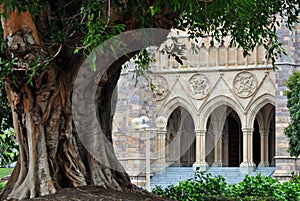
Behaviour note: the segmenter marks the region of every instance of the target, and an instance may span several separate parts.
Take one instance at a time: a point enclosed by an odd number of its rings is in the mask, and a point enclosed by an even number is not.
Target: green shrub
[[[293,201],[300,200],[300,176],[295,174],[289,182],[280,183],[278,180],[270,177],[262,176],[260,173],[255,176],[245,176],[242,182],[237,184],[227,185],[224,178],[221,176],[214,177],[209,173],[201,172],[197,172],[194,179],[190,179],[185,181],[181,181],[178,186],[171,185],[164,189],[158,186],[151,191],[158,195],[181,201],[188,201],[193,200],[198,201]]]
[[[292,172],[292,176],[290,181],[294,183],[296,183],[300,184],[300,174],[294,174],[294,172]]]
[[[278,186],[274,194],[280,200],[291,200],[295,201],[296,200],[300,200],[300,183],[295,183],[292,179],[291,181],[285,182],[284,182]]]
[[[224,196],[205,196],[203,200],[206,201],[242,201],[240,200],[247,201],[280,201],[276,198],[272,197],[247,197],[243,199],[235,197],[230,197],[226,196],[222,195]]]
[[[222,195],[208,195],[210,196],[205,196],[203,197],[203,201],[240,201],[240,199],[234,197],[230,197]]]
[[[156,186],[153,190],[152,188],[152,193],[153,193],[162,197],[167,197],[167,198],[179,200],[180,197],[182,197],[182,191],[181,191],[179,186],[170,185],[166,188],[164,189],[160,186]]]
[[[242,200],[245,201],[278,201],[280,200],[274,197],[257,197],[249,196],[251,197],[247,197]]]
[[[15,133],[13,128],[6,128],[6,123],[5,119],[2,119],[1,125],[0,128],[0,167],[4,167],[8,165],[17,160],[18,152],[18,145],[15,138]]]
[[[197,171],[195,174],[195,181],[199,186],[199,191],[205,195],[219,195],[224,194],[225,190],[226,190],[227,184],[224,177],[220,175],[214,177],[209,173],[201,171]]]
[[[152,192],[163,197],[167,197],[173,199],[186,201],[184,200],[203,200],[204,196],[211,195],[219,195],[224,194],[227,185],[225,181],[224,177],[220,176],[214,177],[209,173],[203,172],[196,172],[195,177],[194,179],[190,179],[185,181],[181,181],[178,186],[171,185],[164,189],[163,189],[159,186],[155,187],[157,188],[152,189]]]
[[[249,197],[274,197],[274,193],[278,185],[280,185],[281,184],[277,180],[270,177],[262,176],[259,172],[256,176],[252,176],[246,175],[242,182],[241,182],[237,184],[233,184],[228,186],[227,193],[228,195],[237,197],[243,199]]]
[[[286,86],[290,90],[286,91],[287,101],[287,106],[289,110],[290,115],[290,119],[289,124],[285,129],[285,134],[289,139],[289,146],[288,151],[290,152],[291,156],[293,156],[297,157],[300,153],[300,122],[300,105],[299,101],[300,85],[300,72],[297,70],[293,72],[293,73],[288,79],[286,82]]]

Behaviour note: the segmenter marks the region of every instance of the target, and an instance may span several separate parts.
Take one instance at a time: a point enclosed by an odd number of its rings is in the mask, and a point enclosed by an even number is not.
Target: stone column
[[[156,137],[157,147],[157,164],[160,164],[161,154],[161,142],[159,134],[157,132],[157,139]]]
[[[260,136],[260,145],[261,151],[260,149],[261,155],[261,160],[258,166],[261,167],[269,167],[268,148],[269,150],[268,143],[268,135],[269,131],[268,129],[266,130],[261,129],[259,130]]]
[[[268,130],[267,135],[265,138],[264,143],[265,141],[265,150],[264,154],[265,152],[265,158],[264,156],[266,163],[265,162],[266,166],[267,167],[271,166],[269,164],[269,134],[270,130]]]
[[[243,161],[240,165],[240,169],[242,173],[249,173],[254,171],[255,165],[253,161],[253,133],[254,129],[252,128],[244,128],[242,129],[243,135]]]
[[[196,161],[193,165],[194,171],[197,169],[199,169],[201,171],[205,171],[208,169],[208,165],[205,160],[206,152],[205,143],[206,131],[208,130],[204,129],[200,129],[202,130],[195,130],[196,136]]]
[[[222,167],[222,130],[218,130],[216,131],[212,131],[214,135],[214,162],[212,166],[217,167]]]
[[[159,130],[157,133],[157,147],[158,145],[157,156],[158,159],[157,164],[157,171],[159,171],[163,169],[167,166],[166,163],[165,159],[166,155],[166,135],[167,131],[165,130]]]

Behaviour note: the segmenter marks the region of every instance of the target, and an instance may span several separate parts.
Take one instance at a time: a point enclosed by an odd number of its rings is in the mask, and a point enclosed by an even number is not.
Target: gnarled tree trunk
[[[82,145],[76,132],[72,126],[71,95],[74,82],[74,78],[85,57],[76,55],[76,59],[68,61],[68,65],[73,65],[70,69],[65,66],[60,66],[60,56],[64,57],[64,54],[59,54],[50,64],[47,70],[41,73],[31,84],[27,82],[25,71],[21,65],[16,71],[15,76],[11,79],[7,78],[6,85],[6,89],[12,110],[14,125],[20,152],[16,167],[11,176],[4,190],[1,195],[1,200],[12,198],[20,199],[29,198],[55,193],[58,188],[67,187],[76,187],[90,184],[92,185],[121,190],[131,190],[130,180],[125,171],[117,171],[101,164],[94,157],[90,155]],[[16,18],[11,18],[3,22],[8,29],[7,34],[11,39],[10,50],[22,55],[22,59],[32,55],[36,53],[38,41],[36,29],[31,29],[34,25],[32,20],[22,20],[21,23],[28,22],[28,27],[23,23],[22,28],[26,29],[26,33],[18,28],[14,29],[9,29],[10,26],[18,27]],[[111,127],[112,115],[110,110],[108,110],[102,117],[101,125],[109,125],[105,131],[106,135],[111,137]],[[103,83],[103,90],[115,87],[120,72],[118,70],[108,76],[107,84]],[[114,154],[103,153],[104,159],[118,166],[119,170],[123,169]],[[106,103],[110,102],[111,94],[105,92],[105,96],[100,95],[99,99],[103,106],[98,107],[101,110],[106,107]],[[30,43],[27,40],[28,36],[35,41]],[[31,16],[22,14],[21,17],[31,18]],[[107,146],[113,151],[112,144]],[[118,65],[115,69],[121,69]],[[100,110],[99,114],[103,114]]]
[[[42,56],[47,49],[43,50],[43,42],[40,38],[33,20],[28,12],[19,14],[15,12],[8,12],[9,16],[7,19],[2,18],[2,24],[5,35],[9,38],[8,51],[13,52],[19,60],[19,64],[14,71],[12,76],[6,78],[6,89],[13,115],[14,127],[19,145],[20,153],[16,166],[5,188],[0,196],[0,200],[12,198],[18,199],[29,198],[55,193],[58,189],[66,187],[75,187],[87,185],[101,186],[107,188],[126,191],[133,190],[129,177],[120,163],[117,159],[113,149],[111,128],[112,124],[114,102],[111,101],[114,89],[118,81],[121,69],[121,65],[138,51],[131,53],[124,57],[118,58],[104,73],[97,87],[96,100],[90,109],[97,108],[96,119],[84,119],[91,123],[91,132],[97,128],[92,126],[98,123],[101,129],[94,138],[90,138],[93,149],[98,150],[97,155],[90,154],[80,136],[73,120],[72,101],[76,101],[71,99],[76,76],[85,58],[82,54],[73,55],[77,41],[72,41],[64,46],[56,46],[55,57],[50,61],[46,70],[42,70],[39,76],[34,76],[32,82],[28,82],[26,71],[29,64],[35,56]],[[158,20],[156,26],[169,29],[171,25],[169,20]],[[124,19],[128,29],[138,28],[138,24],[133,22],[133,26],[129,26],[134,19],[130,14],[128,19]],[[162,13],[172,20],[177,15],[170,16],[167,10],[162,9]],[[162,35],[157,41],[162,41],[167,35]],[[80,107],[86,107],[83,103]]]
[[[13,113],[14,125],[20,148],[20,155],[15,169],[3,193],[3,197],[14,198],[20,199],[55,193],[57,188],[64,187],[75,187],[90,184],[92,185],[121,190],[131,189],[130,181],[125,171],[117,171],[122,168],[114,154],[112,144],[107,145],[110,149],[109,153],[103,152],[102,159],[110,162],[113,167],[118,166],[117,170],[102,164],[90,155],[82,145],[75,130],[72,133],[72,119],[70,99],[70,95],[71,91],[66,91],[71,86],[67,86],[63,74],[56,67],[52,67],[39,78],[44,81],[38,87],[30,87],[24,83],[16,89],[11,82],[6,82],[6,88]],[[101,125],[107,124],[106,134],[111,137],[111,128],[112,114],[106,104],[110,102],[112,93],[107,93],[107,89],[116,86],[118,72],[117,75],[108,75],[107,83],[102,87],[105,95],[100,97],[103,106],[99,106],[108,112],[106,113],[99,112],[102,117]],[[101,142],[96,142],[95,146],[100,149]]]

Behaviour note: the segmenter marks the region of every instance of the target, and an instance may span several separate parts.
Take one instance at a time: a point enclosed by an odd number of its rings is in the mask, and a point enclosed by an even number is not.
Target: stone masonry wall
[[[145,115],[149,117],[151,120],[155,119],[156,103],[153,94],[148,86],[147,81],[142,78],[140,78],[138,83],[135,86],[135,81],[132,79],[133,73],[132,69],[134,68],[133,64],[129,64],[129,67],[123,71],[118,84],[118,101],[114,117],[113,128],[113,137],[115,153],[122,164],[126,171],[131,177],[133,183],[140,185],[144,185],[145,167],[146,142],[145,140],[148,135],[151,139],[151,160],[152,162],[156,160],[156,147],[155,132],[151,131],[139,131],[132,128],[130,124],[132,119],[138,117]],[[153,122],[151,122],[150,127],[153,127]],[[154,168],[154,163],[150,165]]]
[[[287,90],[285,83],[288,78],[300,65],[300,24],[297,24],[293,32],[289,30],[283,25],[278,29],[278,33],[279,37],[285,48],[287,52],[287,55],[279,58],[277,65],[279,69],[278,70],[275,75],[276,85],[276,154],[275,158],[277,170],[274,174],[274,176],[282,180],[289,179],[291,172],[299,172],[300,164],[300,160],[290,156],[288,152],[288,139],[284,132],[284,128],[287,126],[290,119],[289,116],[289,112],[287,106],[287,99],[285,95],[285,91]]]

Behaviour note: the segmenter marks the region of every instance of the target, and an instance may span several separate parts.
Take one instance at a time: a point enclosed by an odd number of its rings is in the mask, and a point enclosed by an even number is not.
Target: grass
[[[0,168],[0,179],[11,174],[13,170],[13,168]]]
[[[14,168],[0,168],[0,179],[7,176],[11,174]],[[7,181],[3,181],[5,182],[0,182],[0,191],[1,193],[1,189],[2,191],[5,185],[6,185]]]
[[[3,190],[3,189],[5,186],[7,182],[7,181],[3,182],[0,182],[0,191]]]

